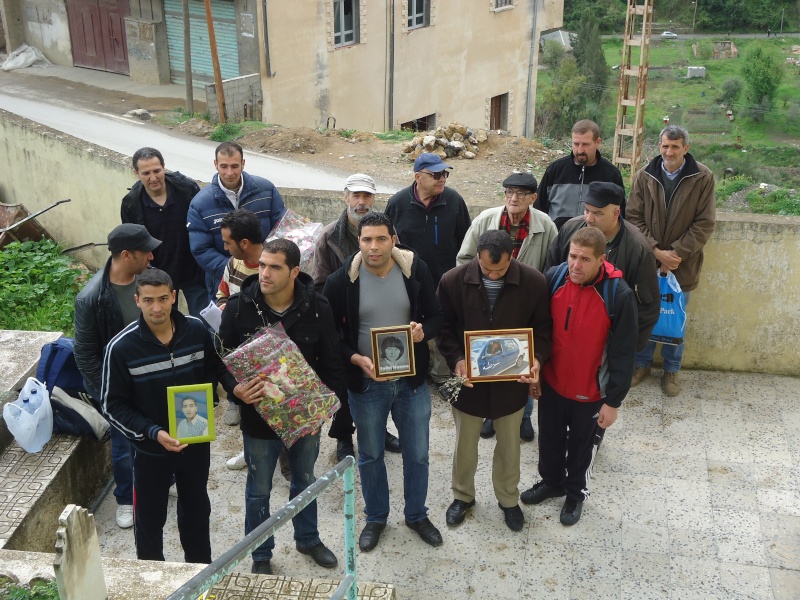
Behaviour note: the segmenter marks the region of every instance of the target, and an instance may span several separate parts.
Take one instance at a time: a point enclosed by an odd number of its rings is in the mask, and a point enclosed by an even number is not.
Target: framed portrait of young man
[[[412,376],[416,374],[413,342],[411,325],[376,328],[371,328],[372,358],[376,377],[387,377],[394,378],[399,377]]]
[[[465,331],[464,336],[467,372],[468,379],[473,382],[490,381],[515,381],[522,375],[528,375],[533,361],[533,331],[530,327],[521,329]]]
[[[171,386],[167,388],[168,402],[169,433],[171,437],[188,444],[208,442],[216,439],[215,432],[213,398],[213,388],[211,383],[204,384],[181,386]]]

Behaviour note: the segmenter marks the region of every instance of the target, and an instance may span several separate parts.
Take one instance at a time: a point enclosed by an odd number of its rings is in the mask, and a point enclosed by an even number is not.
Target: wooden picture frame
[[[372,360],[376,377],[382,377],[393,378],[411,376],[416,375],[416,369],[411,325],[375,328],[371,329]]]
[[[203,384],[167,387],[169,430],[169,435],[183,443],[192,444],[212,441],[216,439],[215,430],[213,396],[213,387],[211,383]],[[195,424],[189,424],[189,418],[184,411],[184,405],[185,401],[194,401],[196,411],[192,419]],[[185,407],[189,410],[189,404]]]
[[[519,329],[464,331],[465,359],[468,379],[473,382],[508,381],[516,381],[521,375],[529,375],[533,357],[533,331],[530,327]]]

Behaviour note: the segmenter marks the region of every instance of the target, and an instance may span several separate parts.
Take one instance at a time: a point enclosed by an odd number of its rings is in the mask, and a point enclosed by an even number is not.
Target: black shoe
[[[253,561],[251,569],[251,573],[257,574],[268,575],[272,575],[272,571],[271,567],[270,560],[264,561]]]
[[[359,548],[364,552],[368,552],[374,549],[377,545],[384,529],[386,525],[378,522],[367,522],[359,537]]]
[[[565,496],[565,491],[560,488],[554,487],[544,483],[543,481],[539,481],[531,488],[523,492],[520,497],[521,501],[526,504],[538,504],[547,499],[552,498]]]
[[[513,531],[521,531],[524,526],[524,516],[519,505],[508,508],[504,507],[498,503],[498,505],[504,513],[504,519],[507,526]]]
[[[493,427],[493,421],[490,419],[485,419],[480,432],[480,438],[487,439],[492,437],[495,435],[495,431]]]
[[[385,434],[385,450],[392,453],[401,453],[401,447],[400,440],[395,436],[387,430]]]
[[[451,504],[446,511],[446,524],[449,526],[456,526],[462,523],[464,520],[468,511],[475,506],[475,500],[468,502],[455,499]]]
[[[443,540],[441,534],[437,528],[432,524],[428,518],[426,518],[418,522],[410,523],[407,519],[405,522],[407,526],[416,532],[424,542],[434,547],[439,546],[443,543]]]
[[[582,510],[582,502],[567,498],[565,501],[560,514],[560,521],[562,525],[569,526],[576,524],[580,518]]]
[[[521,440],[527,442],[531,442],[534,440],[535,434],[531,419],[532,418],[523,418],[520,427],[520,436]]]
[[[345,457],[350,456],[356,457],[352,436],[346,438],[342,438],[337,440],[336,456],[338,461],[341,462]]]
[[[335,555],[321,542],[312,547],[306,548],[296,547],[299,553],[310,556],[316,563],[318,565],[324,568],[334,568],[338,565],[338,561]]]

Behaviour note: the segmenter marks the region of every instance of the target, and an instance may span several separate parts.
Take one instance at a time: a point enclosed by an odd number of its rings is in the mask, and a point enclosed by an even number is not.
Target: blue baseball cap
[[[445,164],[437,154],[431,153],[421,153],[414,163],[414,171],[415,173],[425,169],[433,173],[440,172],[447,169],[453,169],[450,165]]]

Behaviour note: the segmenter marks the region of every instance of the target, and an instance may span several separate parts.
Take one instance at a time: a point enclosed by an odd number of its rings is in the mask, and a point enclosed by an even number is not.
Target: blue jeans
[[[133,505],[133,463],[130,442],[117,428],[112,426],[110,430],[111,451],[112,471],[115,483],[114,497],[119,505]]]
[[[250,533],[270,517],[270,498],[273,476],[281,449],[285,446],[281,440],[253,438],[243,433],[244,454],[248,469],[245,492],[246,513],[245,520],[245,534]],[[290,470],[290,498],[295,497],[316,481],[314,473],[314,466],[319,453],[319,434],[301,437],[292,447],[287,450]],[[292,519],[294,530],[294,538],[298,548],[309,548],[321,543],[317,526],[317,504],[316,499]],[[254,561],[270,561],[275,544],[274,537],[270,538],[255,550],[252,555]]]
[[[431,399],[425,383],[412,390],[408,378],[399,378],[391,381],[381,382],[365,379],[363,393],[349,392],[350,410],[355,423],[358,446],[358,461],[367,522],[386,523],[390,512],[388,479],[384,455],[386,425],[390,412],[398,430],[402,453],[405,509],[406,522],[415,523],[426,519],[428,510],[425,504],[427,495],[429,472],[429,425],[431,414]]]
[[[684,351],[684,342],[679,345],[662,344],[661,353],[663,361],[663,368],[665,372],[676,372],[680,371],[682,358]],[[656,342],[648,341],[647,345],[641,351],[637,352],[635,360],[635,367],[640,368],[646,368],[651,365],[655,351],[656,346]],[[688,307],[690,292],[684,291],[685,307]]]
[[[528,395],[528,399],[523,412],[523,418],[531,418],[533,411],[534,405],[534,401],[532,397]]]
[[[189,314],[198,318],[202,318],[199,312],[206,307],[209,302],[208,293],[201,281],[181,285],[177,290],[182,291],[186,300]],[[214,290],[214,295],[216,294],[216,290]]]

